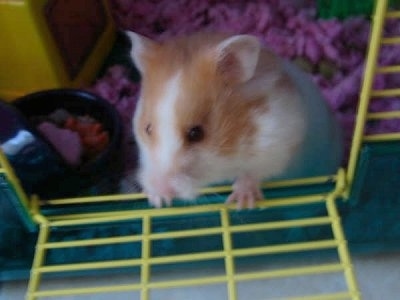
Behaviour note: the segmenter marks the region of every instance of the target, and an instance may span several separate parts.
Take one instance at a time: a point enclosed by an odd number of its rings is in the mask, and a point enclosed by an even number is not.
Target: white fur
[[[269,178],[279,176],[287,167],[290,163],[292,159],[297,153],[292,151],[294,147],[299,146],[304,136],[305,125],[304,112],[302,111],[300,99],[296,95],[280,93],[275,95],[269,103],[269,110],[268,115],[259,115],[254,117],[259,129],[257,136],[256,147],[260,151],[250,158],[248,163],[254,175],[261,179]]]
[[[150,151],[148,146],[140,137],[140,135],[139,130],[143,130],[144,129],[140,127],[139,118],[142,113],[143,109],[143,100],[140,98],[137,104],[134,115],[133,120],[133,128],[135,133],[136,139],[137,144],[138,144],[140,155],[139,157],[140,161],[140,168],[141,166],[140,174],[138,174],[139,177],[143,177],[143,166],[144,166],[150,163],[151,161]],[[142,178],[139,179],[142,180]]]
[[[157,163],[159,164],[157,167],[161,174],[167,174],[172,169],[172,165],[174,162],[172,158],[176,157],[178,151],[182,146],[182,139],[178,136],[178,132],[174,127],[175,112],[176,103],[179,96],[179,92],[181,89],[181,76],[179,72],[167,82],[165,86],[162,100],[156,109],[155,129],[158,131],[159,143],[157,146],[158,151],[157,154]]]
[[[152,131],[159,137],[153,150],[150,146],[139,139],[138,142],[140,150],[141,172],[139,175],[146,191],[155,196],[162,196],[157,189],[153,184],[156,177],[158,181],[162,181],[172,186],[170,176],[174,176],[171,171],[174,169],[174,158],[179,150],[182,146],[182,141],[174,127],[174,110],[180,89],[181,75],[178,73],[165,83],[162,93],[163,97],[155,108],[155,114],[152,121]],[[135,117],[136,121],[141,114],[142,105],[140,100]],[[138,128],[137,120],[134,127]]]

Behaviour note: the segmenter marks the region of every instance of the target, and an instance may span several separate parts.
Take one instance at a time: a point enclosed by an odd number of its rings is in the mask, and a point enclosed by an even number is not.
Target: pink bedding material
[[[263,43],[284,57],[301,63],[311,74],[314,80],[320,87],[329,104],[336,113],[344,128],[347,151],[351,142],[355,115],[363,72],[366,51],[369,39],[370,21],[362,17],[354,17],[341,21],[333,19],[323,20],[317,18],[314,1],[300,0],[272,0],[266,1],[226,0],[222,1],[210,0],[159,0],[145,1],[111,0],[113,14],[117,24],[122,29],[128,29],[158,40],[163,40],[176,35],[182,35],[201,30],[209,30],[236,33],[246,33],[258,36]],[[127,132],[131,133],[131,118],[137,100],[138,84],[129,81],[123,66],[114,66],[109,69],[108,73],[93,86],[93,90],[114,104],[122,116]],[[400,48],[385,46],[379,59],[381,65],[400,64]],[[367,130],[371,133],[394,131],[400,131],[400,122],[396,120],[369,124]],[[400,86],[400,76],[396,74],[377,77],[374,86],[379,89]],[[383,111],[400,109],[400,99],[385,99],[372,104],[371,111]],[[384,30],[387,36],[400,35],[400,24],[394,21]]]

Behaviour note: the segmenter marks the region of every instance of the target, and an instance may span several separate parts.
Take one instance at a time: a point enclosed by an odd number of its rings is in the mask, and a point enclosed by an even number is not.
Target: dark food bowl
[[[70,113],[77,116],[83,116],[87,115],[91,117],[102,124],[104,130],[108,132],[109,138],[109,142],[105,149],[93,158],[82,162],[79,166],[73,167],[67,164],[59,153],[55,149],[37,129],[32,123],[30,127],[31,132],[46,142],[51,149],[59,164],[60,164],[59,171],[49,175],[45,180],[36,185],[32,192],[39,194],[42,198],[57,197],[68,197],[87,194],[82,190],[95,187],[100,184],[115,179],[121,167],[121,156],[117,154],[120,148],[122,125],[118,114],[114,107],[105,100],[98,96],[82,90],[70,89],[55,89],[29,94],[14,101],[13,104],[22,115],[29,121],[39,116],[46,116],[58,109],[65,109]]]

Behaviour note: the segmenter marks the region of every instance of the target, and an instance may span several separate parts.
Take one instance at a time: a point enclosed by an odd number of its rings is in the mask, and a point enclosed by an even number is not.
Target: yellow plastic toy
[[[94,79],[105,58],[112,46],[115,34],[114,26],[108,8],[108,1],[69,1],[47,0],[0,0],[0,9],[0,98],[9,101],[28,93],[45,89],[65,87],[81,87],[86,85]]]

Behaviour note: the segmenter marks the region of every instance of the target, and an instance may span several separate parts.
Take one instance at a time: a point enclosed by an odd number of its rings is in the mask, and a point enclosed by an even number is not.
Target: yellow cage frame
[[[368,109],[371,97],[400,96],[400,89],[380,90],[372,90],[374,76],[379,73],[400,72],[400,66],[377,67],[377,62],[380,46],[387,44],[400,44],[400,38],[386,38],[381,35],[386,18],[400,18],[400,11],[388,11],[388,0],[378,0],[376,4],[373,20],[366,62],[365,75],[362,86],[353,140],[347,169],[340,169],[336,175],[268,183],[262,187],[267,188],[291,187],[334,182],[334,189],[328,193],[272,199],[258,202],[257,207],[261,209],[267,209],[271,207],[289,207],[293,205],[306,205],[314,203],[325,203],[327,216],[251,224],[230,225],[229,212],[235,207],[223,204],[213,204],[157,209],[146,209],[125,211],[93,212],[74,214],[63,214],[47,216],[40,211],[43,204],[58,205],[90,204],[114,201],[133,201],[146,199],[144,194],[112,195],[50,200],[44,203],[37,197],[28,198],[4,155],[0,151],[0,173],[5,174],[23,205],[39,226],[39,234],[26,299],[31,300],[42,298],[72,295],[85,295],[97,293],[123,291],[140,291],[140,300],[150,300],[150,291],[157,289],[214,284],[226,284],[228,300],[238,300],[237,284],[243,281],[339,272],[344,275],[347,290],[342,292],[296,297],[289,299],[361,299],[336,204],[337,199],[345,198],[349,196],[356,172],[357,163],[362,145],[366,142],[396,141],[400,140],[400,133],[368,135],[363,134],[367,120],[385,120],[400,117],[400,111],[381,113],[369,113]],[[72,271],[89,270],[98,270],[122,267],[135,266],[140,267],[140,282],[132,284],[52,290],[41,290],[40,286],[43,274]],[[235,269],[235,258],[262,254],[289,253],[320,249],[336,249],[340,262],[319,265],[275,270],[269,270],[236,274]],[[332,227],[333,239],[326,240],[239,249],[234,249],[232,243],[232,234],[236,232],[246,232],[321,225],[326,224]],[[51,249],[127,243],[141,241],[141,258],[123,260],[65,264],[46,266],[45,258],[47,250]],[[86,225],[129,220],[140,220],[142,227],[142,234],[138,235],[56,242],[49,242],[52,229],[77,225]],[[225,275],[200,277],[196,279],[168,280],[152,283],[150,269],[153,264],[162,264],[178,262],[195,262],[214,258],[224,259],[225,265]],[[151,257],[151,240],[200,236],[214,233],[222,235],[223,250],[161,257]],[[197,214],[203,212],[214,212],[219,215],[221,226],[217,227],[159,233],[151,232],[151,218]],[[203,194],[225,193],[231,191],[229,186],[205,188]]]

